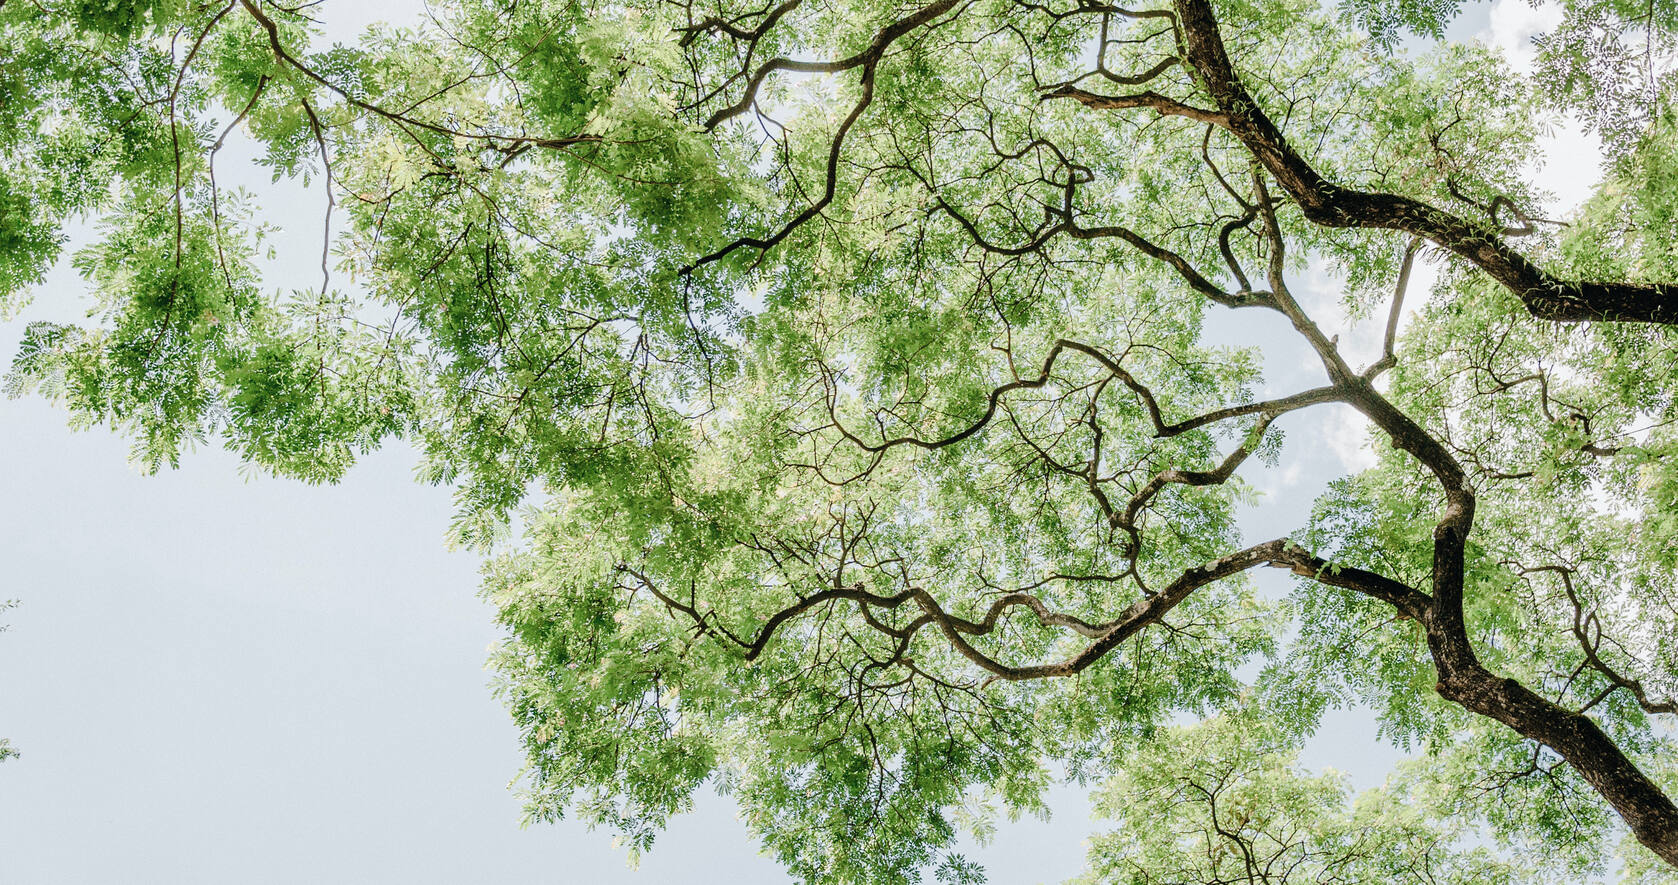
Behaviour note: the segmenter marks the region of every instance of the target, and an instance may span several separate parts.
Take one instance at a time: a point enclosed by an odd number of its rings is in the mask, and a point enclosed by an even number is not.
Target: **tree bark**
[[[1550,748],[1576,770],[1621,817],[1638,840],[1673,867],[1678,867],[1678,807],[1589,717],[1554,704],[1513,679],[1496,676],[1477,659],[1464,619],[1465,553],[1475,509],[1475,495],[1455,459],[1434,438],[1370,386],[1353,381],[1344,388],[1349,401],[1374,421],[1399,447],[1413,455],[1434,473],[1446,495],[1446,508],[1435,528],[1432,570],[1433,594],[1420,616],[1438,676],[1437,693],[1474,713],[1493,719]],[[1376,599],[1392,595],[1386,586],[1353,586]]]
[[[1175,0],[1188,60],[1224,119],[1224,125],[1249,149],[1313,223],[1329,227],[1391,229],[1422,237],[1473,263],[1521,299],[1533,317],[1556,321],[1614,321],[1678,325],[1678,284],[1566,280],[1548,273],[1513,248],[1488,226],[1475,224],[1452,213],[1408,197],[1343,188],[1324,178],[1297,152],[1241,84],[1227,55],[1209,0]]]
[[[1669,797],[1586,715],[1570,711],[1550,702],[1513,679],[1497,677],[1478,662],[1466,643],[1437,632],[1430,626],[1427,636],[1440,677],[1437,693],[1475,713],[1494,719],[1523,735],[1544,744],[1564,759],[1616,810],[1639,841],[1672,866],[1678,867],[1678,811]]]

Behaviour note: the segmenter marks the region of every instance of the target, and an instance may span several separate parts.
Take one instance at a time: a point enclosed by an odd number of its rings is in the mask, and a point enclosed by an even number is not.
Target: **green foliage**
[[[1678,5],[1668,0],[1635,3],[1630,0],[1566,0],[1560,26],[1536,39],[1539,51],[1539,80],[1554,98],[1578,111],[1601,135],[1611,157],[1624,158],[1650,134],[1651,123],[1672,112],[1672,97],[1678,73],[1672,66],[1672,43],[1678,36]]]
[[[1405,31],[1434,39],[1443,39],[1446,28],[1462,9],[1461,0],[1401,0],[1395,3],[1370,0],[1346,0],[1341,5],[1342,12],[1348,19],[1367,32],[1372,42],[1381,47],[1391,49],[1397,42]]]
[[[1315,774],[1302,770],[1291,736],[1246,709],[1189,726],[1171,728],[1148,750],[1128,758],[1097,794],[1097,812],[1115,822],[1119,829],[1096,837],[1091,849],[1091,870],[1082,881],[1094,885],[1151,885],[1167,883],[1298,883],[1331,881],[1406,883],[1504,883],[1544,881],[1543,873],[1509,863],[1485,847],[1467,845],[1460,835],[1445,830],[1408,794],[1427,785],[1429,773],[1414,766],[1396,781],[1352,797],[1343,777],[1331,771]]]
[[[1414,247],[1393,229],[1308,212],[1223,109],[1160,6],[1125,15],[1101,5],[790,3],[768,9],[631,0],[434,3],[437,21],[316,49],[311,7],[253,3],[0,3],[0,311],[17,311],[71,242],[92,310],[30,325],[6,386],[59,401],[77,426],[108,425],[133,438],[137,463],[155,471],[199,444],[225,444],[257,468],[316,482],[337,480],[361,453],[400,437],[421,451],[423,479],[452,487],[460,507],[451,540],[488,550],[484,590],[506,632],[491,661],[529,758],[522,785],[533,821],[571,816],[618,832],[635,855],[704,787],[727,792],[764,848],[807,883],[980,882],[959,838],[991,832],[997,814],[1041,813],[1051,773],[1096,780],[1121,832],[1093,849],[1091,881],[1241,880],[1244,843],[1292,863],[1294,879],[1524,881],[1536,856],[1571,874],[1600,868],[1613,817],[1605,804],[1547,750],[1440,697],[1435,639],[1403,606],[1339,577],[1363,569],[1431,601],[1454,464],[1477,507],[1460,562],[1464,640],[1486,668],[1592,720],[1670,791],[1670,737],[1657,718],[1678,683],[1678,364],[1671,326],[1544,323],[1455,251],[1385,362],[1352,367],[1287,285],[1303,275],[1338,280],[1347,313],[1377,316]],[[1394,46],[1404,33],[1438,38],[1458,4],[1229,0],[1214,8],[1247,111],[1269,117],[1299,161],[1341,190],[1453,219],[1477,248],[1513,244],[1535,266],[1613,282],[1670,282],[1678,273],[1678,138],[1660,63],[1671,37],[1671,6],[1572,2],[1533,82],[1478,45]],[[1276,420],[1334,399],[1386,420],[1378,466],[1333,482],[1306,523],[1243,538],[1236,516],[1256,498],[1242,471],[1321,448],[1311,428],[1285,446]],[[1542,220],[1530,163],[1549,109],[1588,110],[1617,158],[1606,185],[1564,230]],[[1385,737],[1423,756],[1407,779],[1353,801],[1339,778],[1300,771],[1296,747],[1331,706],[1373,708]],[[1208,332],[1208,319],[1228,306],[1280,312],[1329,373],[1329,392],[1272,391],[1256,337]],[[282,254],[263,201],[216,174],[245,143],[276,187],[331,198],[318,252]],[[1226,845],[1194,784],[1208,776],[1242,822]],[[1294,569],[1294,593],[1266,599],[1241,574],[1265,563]],[[1645,36],[1645,89],[1622,84],[1632,36]],[[1488,848],[1444,838],[1446,817],[1478,824]],[[281,289],[263,275],[275,262],[310,270]],[[1630,876],[1658,875],[1632,852]]]
[[[1678,272],[1678,189],[1678,106],[1669,103],[1629,154],[1611,170],[1609,178],[1583,210],[1575,229],[1563,240],[1563,253],[1574,265],[1594,273],[1605,273],[1643,280],[1668,279]]]

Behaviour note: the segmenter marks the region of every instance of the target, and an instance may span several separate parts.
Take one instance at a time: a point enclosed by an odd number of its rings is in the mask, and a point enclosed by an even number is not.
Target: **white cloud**
[[[1299,459],[1290,459],[1285,465],[1258,471],[1253,478],[1254,485],[1267,497],[1276,497],[1300,485],[1305,476],[1305,465]]]
[[[1564,119],[1552,134],[1541,139],[1540,146],[1544,154],[1542,162],[1533,164],[1534,177],[1541,186],[1555,194],[1556,199],[1548,208],[1552,214],[1565,216],[1575,211],[1591,196],[1602,176],[1602,146],[1597,134],[1586,132],[1580,123],[1570,115]]]
[[[1370,440],[1371,423],[1364,415],[1349,407],[1334,407],[1323,412],[1324,431],[1320,437],[1325,447],[1339,459],[1348,473],[1356,473],[1374,467],[1378,460]]]
[[[1559,3],[1545,2],[1536,6],[1526,0],[1496,0],[1490,11],[1488,28],[1478,36],[1487,43],[1502,50],[1511,65],[1522,73],[1530,73],[1535,65],[1537,53],[1532,41],[1535,36],[1555,28],[1561,22],[1562,12]]]

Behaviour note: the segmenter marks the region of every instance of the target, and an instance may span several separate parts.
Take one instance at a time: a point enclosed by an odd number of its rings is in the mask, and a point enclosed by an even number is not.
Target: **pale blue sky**
[[[0,599],[20,599],[0,640],[0,729],[25,755],[0,766],[0,881],[8,883],[470,883],[782,883],[787,878],[752,845],[728,802],[708,795],[661,838],[638,872],[629,870],[607,834],[569,824],[519,829],[517,799],[505,788],[520,764],[515,728],[487,688],[485,649],[495,636],[489,608],[477,599],[476,556],[445,551],[442,538],[452,508],[448,491],[412,482],[413,454],[400,444],[366,459],[337,487],[242,476],[237,459],[214,449],[190,454],[178,470],[146,478],[125,463],[127,444],[104,430],[69,432],[62,412],[37,399],[0,400]],[[1341,413],[1322,411],[1285,419],[1291,443],[1280,467],[1254,477],[1271,494],[1247,519],[1255,536],[1296,527],[1322,483],[1356,455],[1357,430]],[[1057,792],[1055,820],[1004,825],[995,844],[977,852],[997,883],[1057,882],[1078,872],[1091,824],[1082,795]],[[239,174],[225,157],[224,185],[239,178],[263,195],[266,213],[288,227],[279,266],[308,269],[317,264],[320,194],[267,187],[265,174]],[[1362,712],[1336,714],[1309,749],[1307,765],[1345,769],[1361,787],[1378,783],[1395,754],[1372,745],[1373,726]],[[26,321],[81,318],[81,285],[61,268],[22,316],[0,326],[0,361],[8,364]],[[400,20],[418,4],[329,2],[323,7],[332,35],[345,40],[374,19]],[[1269,378],[1279,390],[1316,382],[1299,350],[1269,353]],[[1285,340],[1284,325],[1245,315],[1214,330],[1226,340]],[[311,271],[274,285],[316,283]],[[1349,332],[1374,341],[1376,322]],[[1267,589],[1285,588],[1283,577],[1265,575]]]

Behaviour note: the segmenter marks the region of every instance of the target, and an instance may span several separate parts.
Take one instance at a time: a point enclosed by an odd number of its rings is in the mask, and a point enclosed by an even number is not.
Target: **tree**
[[[310,6],[265,2],[4,3],[0,284],[13,304],[56,258],[66,219],[95,215],[101,234],[74,259],[99,301],[95,323],[32,325],[9,385],[60,399],[78,423],[120,427],[152,470],[214,438],[263,469],[323,482],[393,435],[421,447],[426,477],[459,495],[458,541],[493,546],[517,516],[525,535],[490,560],[485,587],[509,633],[494,661],[528,749],[531,816],[573,814],[620,829],[639,851],[708,779],[731,792],[764,844],[805,881],[902,882],[928,866],[952,882],[980,875],[951,849],[957,807],[979,790],[1018,810],[1038,807],[1052,765],[1078,779],[1157,753],[1171,715],[1224,710],[1250,694],[1289,736],[1309,732],[1328,705],[1369,703],[1390,736],[1457,764],[1448,810],[1571,870],[1595,866],[1615,816],[1645,853],[1629,869],[1678,867],[1671,728],[1678,671],[1678,332],[1678,122],[1670,64],[1678,7],[1572,0],[1529,81],[1482,47],[1438,42],[1413,57],[1395,46],[1442,35],[1457,5],[1186,0],[1127,8],[1090,0],[933,0],[924,4],[455,1],[419,31],[374,31],[357,45],[309,50]],[[1244,465],[1284,455],[1279,423],[1331,403],[1362,412],[1383,445],[1378,466],[1335,483],[1308,523],[1253,540],[1235,531]],[[217,182],[217,155],[247,137],[275,173],[315,187],[326,209],[318,291],[266,292],[257,269],[266,230],[250,198]],[[1548,112],[1575,108],[1606,136],[1610,177],[1577,218],[1546,220],[1530,161]],[[1258,344],[1215,345],[1204,329],[1219,311],[1280,314],[1323,371],[1321,385],[1273,396],[1262,390]],[[1332,275],[1353,315],[1386,314],[1380,353],[1359,367],[1294,288],[1306,269]],[[1258,596],[1243,576],[1264,565],[1299,576],[1288,599]],[[1419,254],[1444,268],[1425,300],[1406,292]]]
[[[1195,727],[1172,727],[1159,740],[1126,762],[1119,776],[1101,790],[1099,807],[1120,824],[1119,831],[1096,838],[1087,882],[1162,885],[1181,883],[1303,883],[1307,882],[1470,883],[1536,882],[1545,871],[1519,869],[1495,858],[1485,846],[1466,848],[1424,814],[1425,801],[1407,800],[1393,793],[1426,786],[1427,776],[1405,778],[1391,788],[1366,791],[1348,807],[1345,783],[1331,772],[1314,776],[1298,769],[1297,752],[1286,733],[1250,710],[1208,719]]]

